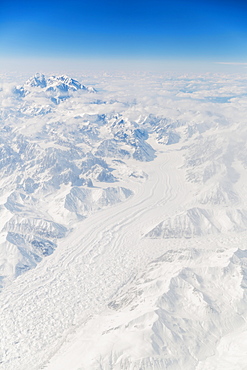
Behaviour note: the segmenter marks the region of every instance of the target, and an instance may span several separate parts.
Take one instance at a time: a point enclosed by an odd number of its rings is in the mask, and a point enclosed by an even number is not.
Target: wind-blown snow
[[[45,369],[49,370],[172,369],[204,370],[209,369],[245,369],[247,359],[243,349],[247,339],[246,267],[247,201],[247,182],[246,77],[216,75],[194,76],[177,76],[142,74],[96,75],[73,78],[64,75],[47,77],[39,73],[20,84],[4,84],[1,90],[0,139],[0,280],[2,304],[0,308],[1,342],[0,370]]]

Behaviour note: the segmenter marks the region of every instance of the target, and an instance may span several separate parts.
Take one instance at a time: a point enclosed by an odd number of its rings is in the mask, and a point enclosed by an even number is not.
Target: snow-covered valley
[[[247,213],[247,131],[246,127],[247,105],[246,76],[220,75],[190,76],[175,76],[152,74],[105,74],[95,75],[75,78],[37,74],[20,85],[3,83],[1,90],[0,143],[0,253],[1,305],[0,310],[1,338],[0,370],[82,370],[138,369],[229,370],[246,369],[247,357],[243,344],[247,341],[246,261]]]

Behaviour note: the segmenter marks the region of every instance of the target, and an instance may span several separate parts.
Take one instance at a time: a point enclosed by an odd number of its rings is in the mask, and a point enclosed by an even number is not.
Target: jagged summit
[[[47,82],[45,77],[44,74],[38,73],[35,74],[35,75],[26,81],[25,85],[33,87],[39,87],[43,88],[47,87]]]
[[[80,90],[87,92],[97,92],[94,88],[85,86],[78,81],[66,75],[56,76],[51,76],[47,77],[41,73],[37,73],[29,79],[21,86],[17,86],[14,91],[16,95],[20,97],[24,97],[28,95],[34,91],[36,92],[40,89],[48,93],[48,96],[52,95],[52,100],[56,100],[53,102],[59,103],[59,101],[69,97],[71,93]]]
[[[70,90],[74,91],[81,90],[88,90],[88,88],[80,83],[76,80],[66,75],[45,77],[45,75],[40,73],[37,73],[27,81],[26,80],[25,87],[39,87],[44,89],[47,91],[58,91],[67,92]]]

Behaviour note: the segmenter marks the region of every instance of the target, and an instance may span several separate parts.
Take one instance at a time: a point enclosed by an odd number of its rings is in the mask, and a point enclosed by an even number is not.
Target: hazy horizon
[[[193,73],[236,73],[247,74],[247,64],[243,63],[227,62],[223,62],[188,60],[167,60],[163,59],[151,60],[134,59],[136,60],[126,59],[104,59],[68,58],[0,58],[0,68],[1,74],[12,73],[16,74],[23,73],[28,75],[32,75],[38,72],[43,73],[81,73],[102,72],[114,72],[118,71],[129,72],[139,72],[176,73]]]

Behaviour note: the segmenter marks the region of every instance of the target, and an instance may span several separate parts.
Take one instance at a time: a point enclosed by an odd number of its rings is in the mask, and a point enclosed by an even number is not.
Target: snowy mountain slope
[[[98,93],[91,94],[75,79],[37,75],[23,83],[18,94],[14,88],[4,88],[0,92],[2,105],[0,118],[0,211],[1,219],[0,244],[1,293],[0,322],[2,334],[0,358],[0,368],[5,370],[46,368],[51,370],[106,369],[205,369],[213,365],[213,360],[224,363],[225,346],[241,346],[240,341],[245,341],[246,325],[245,279],[247,214],[246,137],[246,90],[243,78],[227,76],[187,76],[174,77],[146,75],[91,76]],[[228,364],[244,370],[244,362],[239,349],[234,362],[229,352]],[[58,103],[50,98],[65,96]]]
[[[239,239],[220,239],[214,239],[216,250],[196,248],[196,243],[190,244],[186,242],[179,248],[174,242],[169,245],[173,247],[147,266],[144,273],[139,274],[134,281],[117,294],[114,300],[109,302],[108,307],[100,316],[96,316],[70,338],[69,342],[61,349],[46,368],[55,370],[67,368],[72,357],[73,368],[89,369],[134,369],[138,368],[147,369],[192,369],[215,353],[215,346],[221,336],[246,325],[246,306],[240,308],[243,302],[242,297],[245,288],[243,284],[243,275],[245,270],[246,251],[236,249]],[[208,244],[212,244],[212,239],[207,239]]]
[[[168,219],[157,226],[150,232],[147,235],[147,237],[156,238],[162,237],[163,238],[179,238],[183,237],[188,238],[227,232],[240,232],[246,230],[247,226],[247,211],[238,209],[220,209],[214,211],[196,207],[187,210],[187,211]]]

